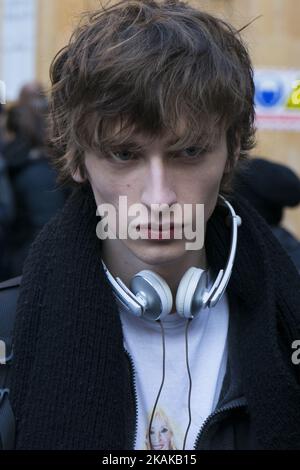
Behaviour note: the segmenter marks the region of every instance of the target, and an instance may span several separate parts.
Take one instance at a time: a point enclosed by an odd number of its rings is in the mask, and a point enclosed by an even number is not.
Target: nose
[[[154,431],[153,433],[152,431],[151,437],[151,441],[153,445],[159,445],[160,443],[160,435],[159,431]]]
[[[170,170],[165,162],[161,158],[157,157],[152,159],[147,167],[144,179],[144,183],[141,198],[141,202],[145,205],[150,208],[151,204],[166,204],[169,206],[176,203],[177,201],[176,193],[174,189],[174,182],[171,177]]]

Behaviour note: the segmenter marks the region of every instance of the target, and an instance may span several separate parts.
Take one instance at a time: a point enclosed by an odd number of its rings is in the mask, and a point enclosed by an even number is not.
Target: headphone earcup
[[[207,281],[208,275],[206,271],[199,268],[191,267],[185,273],[181,280],[177,290],[176,301],[176,305],[177,313],[181,316],[185,318],[192,318],[200,312],[202,304],[201,299],[207,287]],[[195,303],[198,307],[196,312],[192,312],[193,307]]]
[[[145,311],[143,315],[144,316],[149,319],[154,320],[162,319],[171,312],[173,301],[171,290],[165,280],[159,275],[149,270],[142,270],[135,275],[131,280],[130,285],[130,289],[136,297],[141,297],[147,301]]]

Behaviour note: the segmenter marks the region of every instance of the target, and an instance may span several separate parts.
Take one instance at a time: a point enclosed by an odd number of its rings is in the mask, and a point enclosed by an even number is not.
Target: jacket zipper
[[[246,399],[244,397],[237,399],[233,400],[226,405],[216,410],[208,416],[202,425],[200,429],[195,442],[194,449],[197,450],[199,445],[200,441],[207,432],[212,420],[214,420],[215,417],[223,414],[229,410],[231,410],[245,407],[246,405]]]
[[[129,352],[125,349],[124,350],[124,351],[128,358],[130,365],[131,382],[132,390],[134,398],[135,416],[135,427],[134,434],[133,436],[131,449],[133,450],[135,449],[137,433],[137,425],[138,407],[137,402],[136,381],[136,374],[132,357]]]

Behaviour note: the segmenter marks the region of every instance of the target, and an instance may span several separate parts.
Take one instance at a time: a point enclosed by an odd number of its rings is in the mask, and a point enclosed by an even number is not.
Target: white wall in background
[[[36,38],[37,24],[37,4],[36,0],[3,0],[2,5],[2,30],[0,58],[1,62],[1,74],[0,79],[5,83],[6,89],[6,100],[8,101],[16,99],[22,85],[27,82],[35,79],[36,75],[36,67],[35,60],[37,36]]]

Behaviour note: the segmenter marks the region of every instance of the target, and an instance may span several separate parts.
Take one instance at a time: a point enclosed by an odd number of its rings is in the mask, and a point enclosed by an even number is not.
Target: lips
[[[152,226],[150,223],[147,225],[138,225],[137,228],[138,230],[142,230],[161,231],[165,231],[172,230],[172,232],[175,228],[182,228],[183,225],[176,225],[176,226],[172,223],[168,225],[164,225],[160,224],[157,226],[156,224]]]
[[[174,230],[174,224],[170,224],[169,226],[166,225],[164,226],[160,224],[158,228],[159,231]],[[148,224],[148,230],[152,230],[153,231],[157,230],[157,227],[155,225],[153,226],[150,224]]]
[[[163,444],[161,445],[152,445],[154,451],[155,450],[163,450],[164,446]]]

